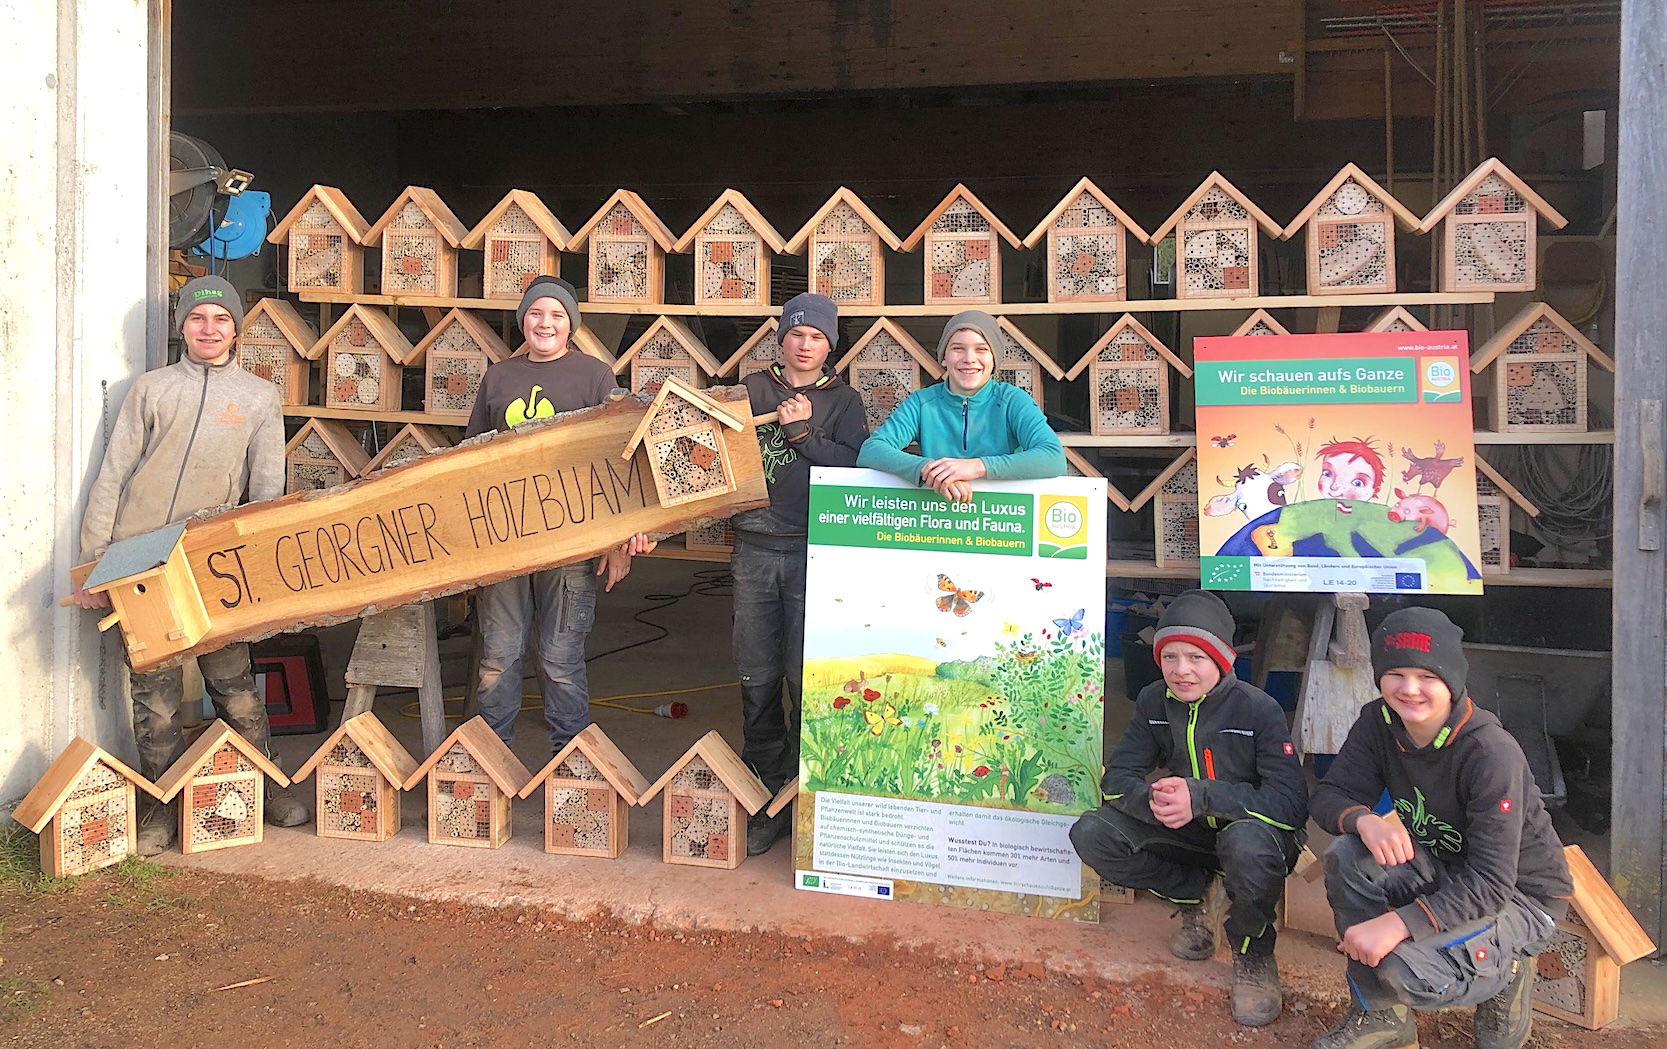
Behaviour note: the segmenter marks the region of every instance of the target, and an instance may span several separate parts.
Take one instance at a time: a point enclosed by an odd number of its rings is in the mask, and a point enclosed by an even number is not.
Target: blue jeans
[[[767,789],[774,794],[798,773],[805,607],[806,547],[778,550],[746,540],[746,533],[737,532],[731,557],[731,570],[734,582],[734,656],[739,674],[743,716],[743,761],[758,774]]]
[[[480,715],[506,744],[512,743],[523,696],[523,666],[530,629],[536,628],[537,671],[552,748],[557,751],[591,723],[584,651],[586,638],[593,625],[598,584],[594,559],[489,585],[478,592],[476,608],[483,653],[477,675],[477,702]]]

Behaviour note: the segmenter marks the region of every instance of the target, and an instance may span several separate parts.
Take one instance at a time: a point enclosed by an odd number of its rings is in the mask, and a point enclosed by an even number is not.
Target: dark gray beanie
[[[1415,667],[1433,672],[1447,685],[1455,703],[1467,693],[1468,661],[1463,649],[1463,631],[1441,612],[1431,608],[1409,607],[1394,611],[1384,618],[1371,638],[1371,655],[1374,677],[1379,680],[1387,671],[1398,668]]]
[[[1203,590],[1192,590],[1181,594],[1172,601],[1161,615],[1153,643],[1154,659],[1161,662],[1161,654],[1167,644],[1180,641],[1192,643],[1207,653],[1224,675],[1231,673],[1236,656],[1233,646],[1235,623],[1229,609],[1217,595]]]
[[[1003,342],[996,320],[986,312],[979,310],[967,310],[953,316],[945,326],[937,344],[937,360],[942,364],[950,340],[956,332],[965,329],[970,329],[980,334],[988,344],[993,355],[1000,358]]]
[[[182,331],[186,319],[195,307],[206,303],[221,306],[231,314],[235,328],[240,328],[242,318],[241,299],[238,290],[224,278],[217,276],[204,276],[192,279],[181,288],[175,312],[176,329]]]
[[[575,290],[570,284],[558,277],[547,275],[541,275],[534,278],[523,295],[516,312],[517,328],[524,332],[524,318],[533,303],[543,297],[553,297],[562,303],[567,313],[570,325],[570,333],[578,330],[582,322]]]
[[[778,345],[789,330],[800,325],[810,326],[822,332],[829,342],[830,349],[837,348],[839,334],[837,306],[828,296],[807,292],[795,296],[783,305],[776,334]]]

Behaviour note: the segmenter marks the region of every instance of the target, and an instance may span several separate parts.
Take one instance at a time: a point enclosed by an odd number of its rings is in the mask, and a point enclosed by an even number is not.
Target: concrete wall
[[[0,169],[0,442],[6,465],[0,476],[0,603],[8,611],[0,649],[0,808],[16,802],[74,734],[84,735],[119,753],[131,753],[115,637],[101,643],[92,613],[56,607],[77,554],[80,510],[127,384],[146,367],[146,328],[158,312],[151,302],[152,131],[158,124],[150,61],[155,21],[166,0],[15,0],[0,7],[0,136],[9,158]]]

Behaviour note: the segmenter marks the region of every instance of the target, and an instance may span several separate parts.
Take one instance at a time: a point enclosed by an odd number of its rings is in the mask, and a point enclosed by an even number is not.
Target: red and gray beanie
[[[1380,680],[1387,671],[1399,668],[1415,667],[1434,673],[1448,686],[1455,701],[1466,694],[1468,661],[1463,649],[1463,631],[1439,610],[1421,607],[1408,607],[1389,613],[1371,636],[1371,657],[1374,677]]]
[[[1202,590],[1192,590],[1179,595],[1169,605],[1160,618],[1154,641],[1154,658],[1160,661],[1164,647],[1173,642],[1186,642],[1196,645],[1210,656],[1224,676],[1231,673],[1236,654],[1232,642],[1235,632],[1235,622],[1225,603],[1213,593]]]
[[[194,278],[185,284],[180,290],[175,311],[176,330],[182,330],[186,319],[196,307],[206,304],[220,306],[232,315],[235,330],[240,329],[243,314],[240,295],[235,287],[222,277],[212,275]]]

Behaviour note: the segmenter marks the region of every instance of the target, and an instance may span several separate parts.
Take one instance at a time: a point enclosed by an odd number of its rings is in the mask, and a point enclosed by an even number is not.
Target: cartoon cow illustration
[[[1390,509],[1387,515],[1390,521],[1411,523],[1415,525],[1415,532],[1422,532],[1427,526],[1444,534],[1448,533],[1451,523],[1449,513],[1442,503],[1433,497],[1420,494],[1407,494],[1397,487],[1394,491],[1397,501]]]
[[[1253,521],[1275,509],[1286,505],[1285,488],[1296,482],[1301,472],[1300,464],[1285,461],[1270,471],[1252,463],[1237,471],[1233,492],[1212,497],[1206,505],[1206,513],[1213,517],[1226,516],[1237,510]]]

